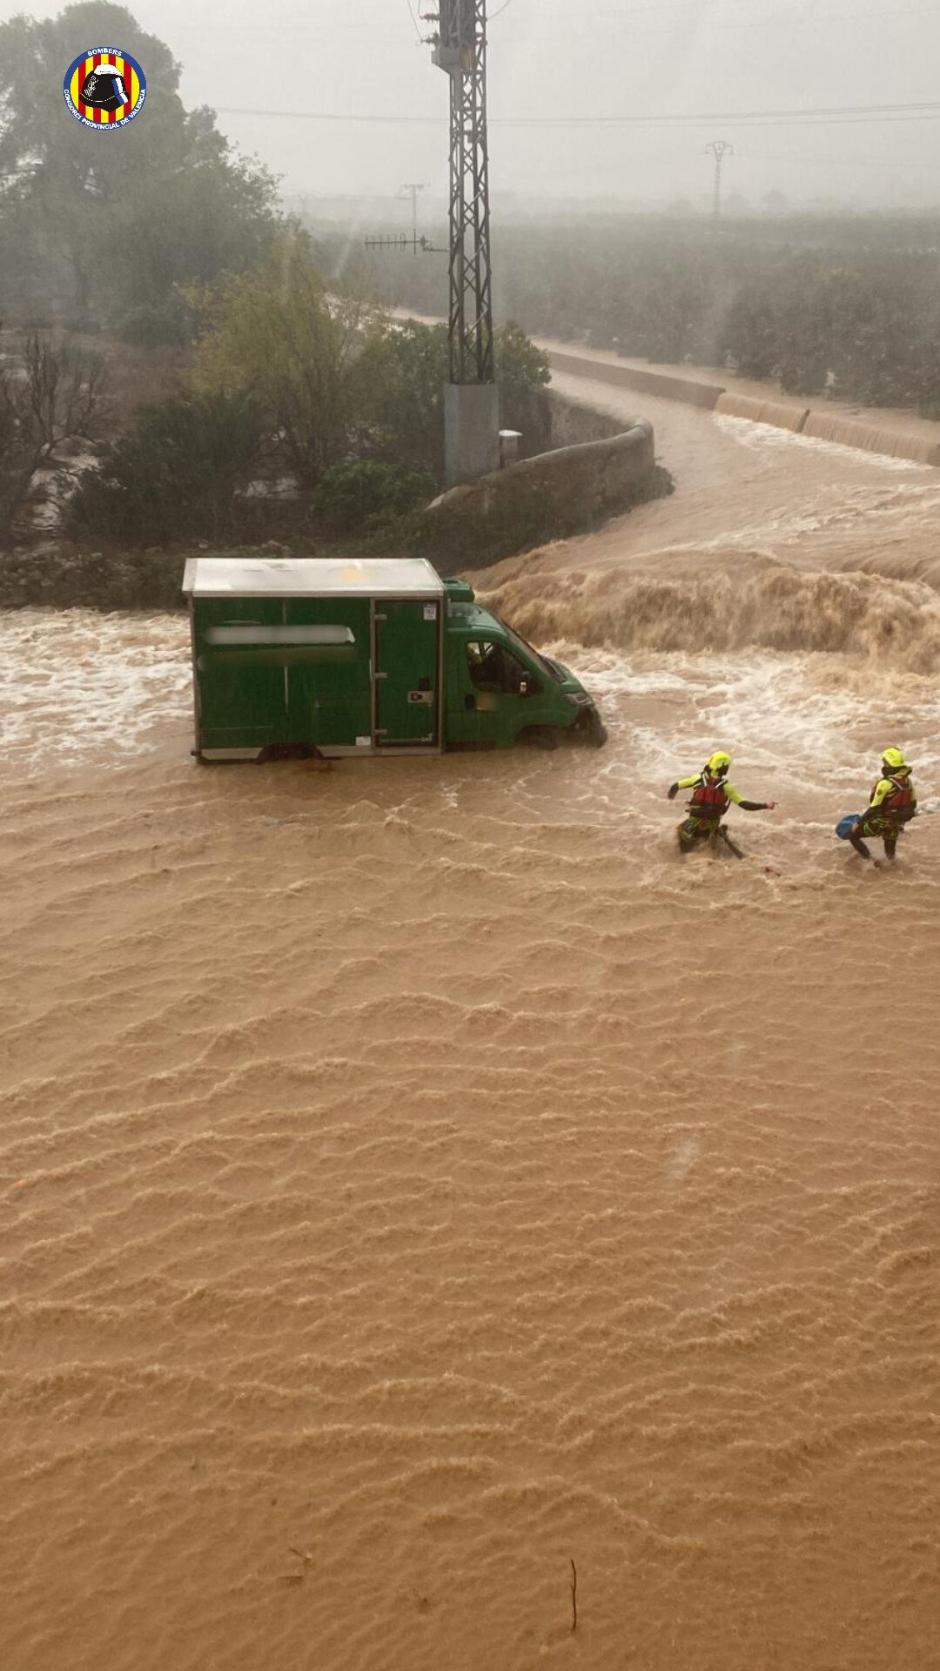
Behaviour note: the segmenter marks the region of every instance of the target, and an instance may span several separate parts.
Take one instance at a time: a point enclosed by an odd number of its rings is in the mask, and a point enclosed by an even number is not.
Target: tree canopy
[[[141,29],[125,6],[84,0],[45,20],[19,16],[0,26],[0,284],[7,308],[55,315],[73,324],[117,326],[146,340],[174,340],[184,316],[179,287],[194,281],[213,282],[222,272],[244,270],[259,261],[269,246],[277,219],[275,181],[262,166],[235,155],[206,107],[186,112],[179,96],[179,67],[165,43]],[[122,47],[139,60],[149,81],[146,104],[135,122],[112,134],[90,133],[71,118],[62,96],[63,75],[76,54],[104,40]]]
[[[208,327],[198,347],[194,384],[204,392],[247,392],[260,404],[270,432],[280,437],[288,466],[304,488],[313,487],[325,469],[348,454],[359,408],[356,365],[361,355],[361,309],[355,301],[329,296],[304,239],[287,235],[279,241],[267,263],[256,272],[232,278],[215,294],[203,298],[202,311]]]
[[[395,321],[355,299],[328,290],[306,236],[289,234],[280,239],[269,261],[255,272],[236,277],[202,300],[206,329],[198,347],[195,380],[201,391],[248,391],[261,403],[271,432],[280,436],[288,467],[304,488],[313,488],[325,470],[349,456],[368,457],[443,476],[443,389],[449,373],[447,329],[413,320]],[[507,422],[517,421],[529,393],[550,381],[547,358],[512,324],[497,333],[497,367],[504,394],[503,414]]]
[[[532,331],[663,363],[689,361],[779,381],[790,392],[814,396],[823,391],[868,405],[913,406],[929,416],[940,416],[940,217],[935,213],[916,216],[786,215],[776,199],[767,215],[713,226],[689,216],[587,216],[582,223],[506,225],[493,229],[498,304]],[[367,274],[386,301],[428,312],[439,306],[440,276],[427,261],[393,263],[373,257]],[[331,250],[322,238],[323,259],[328,266]],[[336,260],[345,255],[345,243],[332,251]]]

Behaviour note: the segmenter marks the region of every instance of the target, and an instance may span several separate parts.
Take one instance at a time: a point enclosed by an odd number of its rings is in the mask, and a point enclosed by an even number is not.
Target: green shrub
[[[97,470],[86,475],[70,509],[70,531],[79,539],[114,537],[148,545],[196,537],[219,539],[233,533],[239,518],[239,495],[257,473],[263,442],[263,429],[257,408],[247,396],[215,394],[170,401],[138,411],[132,430],[107,449]]]
[[[91,608],[106,611],[140,609],[173,611],[184,607],[181,589],[185,556],[174,552],[133,550],[81,552],[60,545],[38,552],[22,548],[0,553],[0,608]]]
[[[324,473],[312,497],[311,506],[316,518],[333,533],[349,532],[405,515],[435,496],[437,489],[434,479],[429,473],[375,460],[348,460],[332,467]]]
[[[192,342],[194,331],[194,318],[192,309],[178,290],[174,290],[159,301],[138,304],[127,309],[121,318],[121,335],[124,340],[140,348],[185,347]]]

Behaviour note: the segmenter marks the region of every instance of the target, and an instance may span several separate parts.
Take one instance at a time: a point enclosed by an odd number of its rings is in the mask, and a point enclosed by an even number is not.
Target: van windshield
[[[557,663],[553,663],[541,654],[499,616],[494,616],[511,643],[517,648],[522,650],[547,676],[556,682],[563,682],[563,676]]]

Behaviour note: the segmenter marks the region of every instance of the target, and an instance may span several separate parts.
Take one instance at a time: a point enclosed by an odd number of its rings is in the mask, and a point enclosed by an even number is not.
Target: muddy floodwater
[[[924,1671],[940,1665],[940,1137],[938,1133],[940,934],[940,473],[644,399],[680,491],[591,536],[519,559],[478,580],[530,638],[557,648],[599,696],[611,731],[608,749],[205,770],[192,763],[185,619],[28,612],[0,617],[0,702],[5,734],[0,1041],[0,1634],[3,1671],[624,1671]],[[775,812],[731,815],[746,861],[676,858],[667,785],[719,746],[733,752],[736,785]],[[841,814],[858,809],[888,744],[913,760],[922,809],[893,872],[865,869],[831,833]],[[639,398],[577,380],[579,394],[631,415]]]

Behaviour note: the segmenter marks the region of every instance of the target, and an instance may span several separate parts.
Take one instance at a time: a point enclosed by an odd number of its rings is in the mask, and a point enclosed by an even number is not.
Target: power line
[[[556,128],[593,127],[681,127],[716,122],[754,126],[808,126],[931,120],[940,119],[940,101],[920,101],[910,104],[839,107],[815,107],[798,110],[742,111],[737,112],[719,111],[638,115],[542,116],[538,115],[491,117],[491,123],[509,127],[547,127]],[[395,113],[350,113],[219,106],[216,112],[221,115],[368,125],[440,126],[447,119],[437,116],[414,116]]]
[[[360,114],[329,112],[299,111],[250,107],[230,107],[216,106],[216,114],[221,115],[309,121],[328,123],[344,123],[356,125],[403,125],[436,126],[446,125],[447,118],[435,116],[405,116],[397,114]]]
[[[638,117],[627,116],[517,117],[492,118],[495,124],[511,127],[535,127],[569,129],[584,127],[610,129],[618,127],[667,128],[678,130],[706,125],[719,121],[726,124],[752,128],[836,126],[858,124],[876,125],[886,123],[940,119],[940,106],[896,112],[873,110],[867,111],[812,111],[787,113],[779,112],[710,112],[681,115]]]
[[[772,109],[768,110],[718,111],[637,115],[544,116],[504,117],[503,122],[566,126],[583,124],[598,125],[636,125],[698,122],[705,121],[798,121],[806,119],[877,119],[909,115],[916,119],[921,115],[940,114],[940,100],[925,100],[905,103]]]
[[[412,23],[414,27],[418,43],[423,45],[423,39],[420,27],[413,8],[412,0],[406,0]]]

